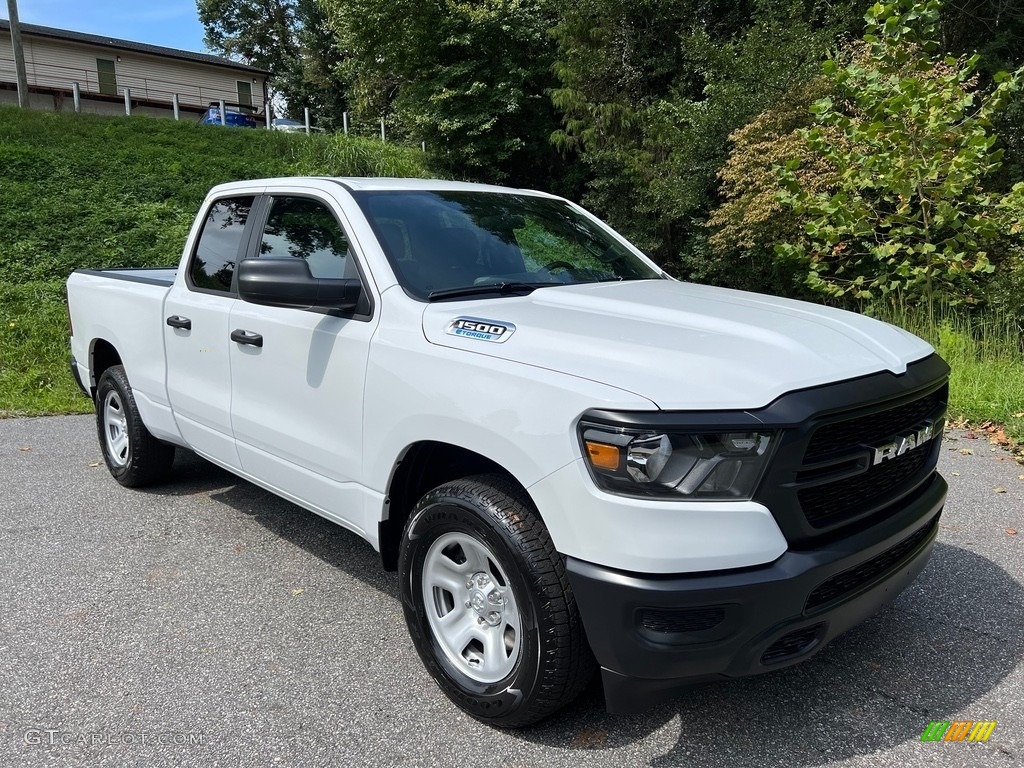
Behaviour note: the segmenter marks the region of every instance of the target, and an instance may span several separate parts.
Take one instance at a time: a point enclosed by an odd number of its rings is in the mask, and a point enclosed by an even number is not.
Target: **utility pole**
[[[16,71],[19,106],[23,108],[29,108],[29,96],[27,76],[17,6],[17,0],[7,0],[11,35]]]

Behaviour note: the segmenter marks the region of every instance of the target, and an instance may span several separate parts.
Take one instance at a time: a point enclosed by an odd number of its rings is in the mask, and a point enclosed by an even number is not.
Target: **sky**
[[[199,22],[195,0],[18,0],[18,14],[22,23],[39,25],[86,33],[96,34],[198,52],[205,51],[202,26]],[[0,4],[0,17],[7,18],[6,4]]]

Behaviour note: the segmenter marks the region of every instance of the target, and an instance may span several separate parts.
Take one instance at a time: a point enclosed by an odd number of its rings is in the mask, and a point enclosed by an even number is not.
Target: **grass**
[[[0,416],[89,411],[91,405],[78,391],[69,372],[64,282],[73,269],[176,265],[194,215],[210,187],[225,181],[290,175],[429,176],[420,151],[368,139],[222,128],[141,116],[129,118],[30,111],[0,105]]]
[[[951,367],[949,418],[978,426],[990,422],[1005,427],[1006,436],[1019,445],[1024,443],[1024,331],[1011,319],[994,314],[967,314],[944,308],[936,317],[930,317],[926,312],[903,307],[886,314],[882,318],[928,340]]]
[[[0,284],[0,416],[87,412],[92,410],[91,402],[83,396],[72,378],[68,364],[69,357],[67,315],[64,303],[64,285],[59,282],[36,282],[20,285]]]

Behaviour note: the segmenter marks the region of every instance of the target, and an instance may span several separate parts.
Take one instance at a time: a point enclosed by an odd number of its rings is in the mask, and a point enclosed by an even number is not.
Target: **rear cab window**
[[[231,293],[236,264],[243,254],[246,227],[255,199],[254,195],[221,198],[215,201],[208,210],[188,267],[187,282],[191,289],[205,292]]]

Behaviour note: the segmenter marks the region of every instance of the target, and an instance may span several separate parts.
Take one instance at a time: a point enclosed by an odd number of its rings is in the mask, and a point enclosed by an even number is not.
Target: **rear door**
[[[207,210],[187,264],[180,272],[164,303],[164,330],[167,361],[167,391],[176,422],[182,436],[197,453],[230,468],[240,467],[231,429],[230,312],[236,303],[235,266],[244,253],[251,233],[252,215],[257,195],[231,193],[215,199]]]
[[[322,193],[300,188],[266,198],[262,224],[253,235],[255,258],[305,258],[315,278],[359,278],[363,284],[361,307],[354,312],[257,306],[240,300],[231,308],[231,329],[241,341],[231,344],[232,426],[243,471],[328,517],[359,532],[364,531],[361,467],[363,387],[370,341],[377,322],[369,282],[359,264],[359,257],[337,203]]]

